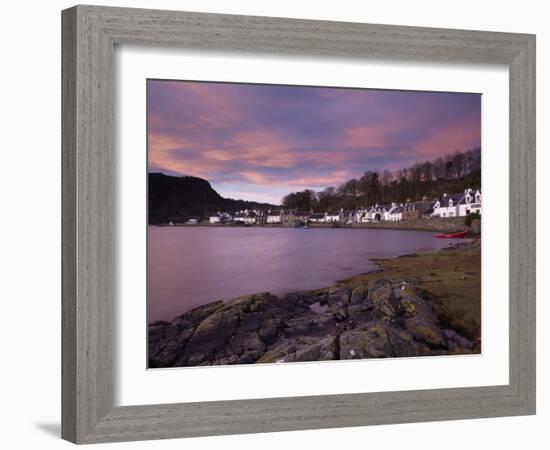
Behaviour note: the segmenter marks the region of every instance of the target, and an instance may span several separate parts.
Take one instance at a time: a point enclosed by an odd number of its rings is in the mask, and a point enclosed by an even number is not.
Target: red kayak
[[[466,230],[467,231],[455,232],[457,233],[441,234],[437,234],[436,237],[439,238],[464,238],[468,231]]]

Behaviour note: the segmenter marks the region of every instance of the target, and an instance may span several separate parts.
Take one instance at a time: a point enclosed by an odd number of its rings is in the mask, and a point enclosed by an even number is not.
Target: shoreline
[[[385,221],[365,223],[353,223],[348,225],[331,223],[309,223],[307,228],[316,229],[332,229],[336,230],[347,229],[355,229],[359,230],[370,229],[380,229],[408,231],[443,232],[455,232],[464,230],[468,230],[474,235],[479,235],[479,230],[472,227],[467,227],[464,222],[464,217],[458,217],[454,218],[439,218],[393,221]],[[148,226],[175,228],[195,228],[199,227],[208,228],[241,228],[245,229],[250,228],[285,228],[296,228],[289,224],[221,224],[199,223],[197,224],[149,224]]]
[[[259,293],[225,301],[212,302],[192,309],[170,321],[159,321],[149,324],[149,367],[180,367],[198,365],[241,364],[388,357],[417,356],[480,353],[481,282],[480,239],[476,239],[437,251],[375,260],[378,269],[340,280],[329,286],[313,290],[276,295]]]

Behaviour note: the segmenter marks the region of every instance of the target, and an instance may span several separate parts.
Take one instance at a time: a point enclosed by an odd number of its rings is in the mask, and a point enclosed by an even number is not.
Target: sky
[[[224,197],[280,204],[282,197],[290,192],[308,189],[321,190],[329,186],[337,186],[352,178],[358,178],[367,170],[397,170],[456,151],[481,147],[481,94],[472,94],[248,84],[220,83],[161,80],[147,80],[148,148],[148,171],[180,176],[189,175],[207,179],[218,193]]]

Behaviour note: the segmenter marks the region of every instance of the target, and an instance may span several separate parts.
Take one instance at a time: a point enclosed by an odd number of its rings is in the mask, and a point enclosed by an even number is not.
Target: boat
[[[453,233],[441,233],[436,235],[436,238],[464,238],[468,231],[467,229],[466,231],[462,231]]]

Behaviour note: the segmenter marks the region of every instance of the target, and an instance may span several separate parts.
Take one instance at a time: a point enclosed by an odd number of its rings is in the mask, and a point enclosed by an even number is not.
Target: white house
[[[480,189],[473,188],[469,188],[465,190],[463,199],[458,206],[458,216],[466,216],[470,214],[475,213],[481,214],[482,207],[481,206],[481,193]]]
[[[360,222],[358,223],[364,222],[368,222],[367,211],[366,209],[361,207],[356,211],[354,219],[354,222]]]
[[[234,216],[234,222],[237,223],[245,223],[246,213],[243,211],[238,211]]]
[[[396,205],[397,204],[393,203],[389,205],[383,205],[381,206],[382,212],[382,217],[384,221],[389,221],[390,213],[391,209],[396,207]]]
[[[303,210],[298,210],[294,211],[294,224],[307,224],[312,214],[312,212],[311,211]]]
[[[377,205],[367,208],[366,212],[366,216],[365,220],[368,221],[372,222],[373,221],[377,221],[381,220],[381,217],[376,215],[378,214]]]
[[[269,210],[267,214],[266,222],[269,224],[278,224],[282,223],[282,211],[280,210]]]
[[[233,220],[232,216],[228,213],[224,212],[223,213],[217,212],[217,213],[209,217],[209,224],[227,223],[232,221]]]
[[[244,223],[250,225],[251,225],[256,223],[257,219],[256,213],[252,211],[248,211],[245,215],[244,219]]]
[[[216,224],[221,223],[221,214],[219,213],[215,214],[217,215],[210,216],[209,221],[210,224]]]
[[[326,221],[326,213],[312,213],[309,218],[309,221],[313,223],[325,223]]]
[[[340,222],[342,211],[343,210],[338,210],[340,211],[330,211],[326,213],[325,217],[325,221],[329,223],[338,222]]]
[[[355,210],[344,210],[341,215],[341,219],[345,224],[349,224],[355,221],[355,219],[357,211]]]
[[[394,204],[387,212],[385,216],[386,217],[388,217],[384,220],[393,221],[401,221],[403,218],[403,207],[400,205],[396,205]]]
[[[481,204],[482,199],[480,189],[475,189],[468,188],[464,192],[452,194],[445,194],[433,205],[433,216],[442,217],[461,217],[466,216],[472,213],[477,213],[481,214],[482,209]]]
[[[459,210],[458,205],[463,199],[465,193],[445,194],[434,204],[433,210],[434,208],[433,216],[442,217],[455,217],[459,216]]]
[[[391,209],[397,206],[397,204],[393,203],[392,204],[382,205],[378,206],[378,211],[380,215],[380,220],[387,221],[391,220],[390,219],[389,213]]]

